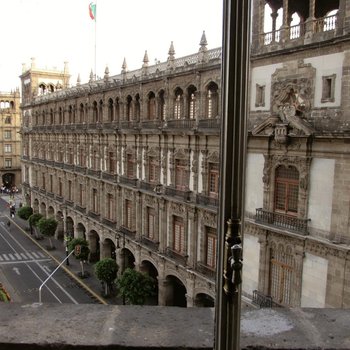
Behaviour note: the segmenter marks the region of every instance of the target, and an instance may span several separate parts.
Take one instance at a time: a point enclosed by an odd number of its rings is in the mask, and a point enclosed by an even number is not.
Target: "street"
[[[0,281],[10,293],[13,302],[30,303],[39,301],[39,287],[55,269],[57,265],[44,251],[26,236],[26,235],[13,221],[9,227],[7,224],[9,220],[6,215],[0,215]],[[93,298],[60,268],[47,283],[42,287],[41,298],[43,303],[72,303],[76,304],[91,303],[97,303]],[[0,209],[6,210],[1,199],[1,205]]]

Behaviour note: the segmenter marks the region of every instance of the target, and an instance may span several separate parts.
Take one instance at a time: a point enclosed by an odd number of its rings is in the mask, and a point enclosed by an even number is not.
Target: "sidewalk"
[[[94,269],[94,265],[88,262],[84,263],[84,270],[89,276],[85,278],[80,278],[78,274],[81,272],[81,267],[79,259],[78,261],[73,255],[69,257],[69,266],[66,262],[60,267],[95,299],[100,303],[105,304],[122,305],[122,299],[115,296],[107,298],[103,297],[103,290],[101,282],[95,277]],[[67,254],[65,248],[64,242],[56,239],[52,237],[51,240],[55,249],[50,251],[50,242],[48,237],[41,236],[44,238],[37,240],[34,234],[32,235],[26,230],[29,226],[27,221],[23,220],[16,215],[15,218],[10,218],[23,232],[30,239],[47,254],[59,265],[63,261]],[[2,195],[0,198],[8,203],[13,204],[14,200],[16,204],[16,209],[18,209],[22,199],[20,195],[15,195],[14,199],[7,195]],[[6,212],[6,209],[2,209],[5,215],[9,216],[9,212]]]

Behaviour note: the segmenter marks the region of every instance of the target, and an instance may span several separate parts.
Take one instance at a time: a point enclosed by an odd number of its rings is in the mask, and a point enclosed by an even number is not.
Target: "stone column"
[[[309,0],[309,16],[305,22],[305,27],[304,42],[305,44],[310,43],[314,32],[315,16],[315,0]]]
[[[189,209],[188,212],[188,235],[190,244],[187,248],[187,252],[188,256],[187,265],[192,268],[195,266],[196,259],[197,255],[197,243],[196,245],[198,231],[197,228],[197,216],[198,216],[195,210]]]
[[[159,251],[160,253],[164,253],[166,249],[167,237],[167,218],[166,205],[166,201],[160,197],[159,202],[159,214],[158,218],[159,222],[158,239],[159,243]]]
[[[276,20],[278,16],[278,12],[277,11],[273,11],[275,12],[271,13],[272,23],[272,42],[273,44],[276,40]]]
[[[283,20],[281,30],[281,42],[283,43],[287,41],[289,41],[289,18],[288,5],[288,1],[290,0],[283,0]]]

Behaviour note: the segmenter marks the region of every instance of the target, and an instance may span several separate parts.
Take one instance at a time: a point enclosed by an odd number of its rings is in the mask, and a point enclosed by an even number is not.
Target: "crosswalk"
[[[34,251],[30,252],[10,253],[4,253],[0,254],[0,263],[21,262],[37,260],[45,260],[49,258],[46,255],[40,251],[32,252]]]

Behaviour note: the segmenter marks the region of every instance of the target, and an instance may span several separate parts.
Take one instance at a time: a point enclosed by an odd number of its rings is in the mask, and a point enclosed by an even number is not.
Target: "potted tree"
[[[104,285],[105,290],[104,293],[106,297],[110,295],[110,292],[112,288],[113,283],[116,279],[118,270],[118,266],[115,260],[111,258],[104,258],[96,263],[94,267],[96,276]]]
[[[43,215],[39,213],[33,213],[29,218],[28,220],[29,222],[31,233],[32,235],[33,230],[33,228],[36,236],[36,238],[37,240],[42,239],[42,236],[39,236],[37,228],[37,224],[42,217],[43,219]]]
[[[52,250],[56,248],[53,245],[51,237],[54,236],[58,223],[55,219],[51,218],[46,218],[42,217],[37,223],[37,226],[40,231],[44,236],[48,236],[50,244],[50,249]]]
[[[80,260],[81,269],[81,273],[78,275],[82,278],[84,278],[88,277],[88,272],[87,274],[84,270],[84,263],[88,258],[90,251],[90,250],[88,246],[88,242],[83,238],[74,238],[68,242],[68,246],[69,252],[74,251],[73,255],[79,260]]]
[[[119,295],[123,297],[123,301],[125,304],[125,301],[130,304],[137,305],[144,305],[147,298],[155,294],[155,280],[147,274],[140,272],[130,268],[127,268],[124,272],[122,276],[118,278],[117,282],[117,286],[119,291]]]

